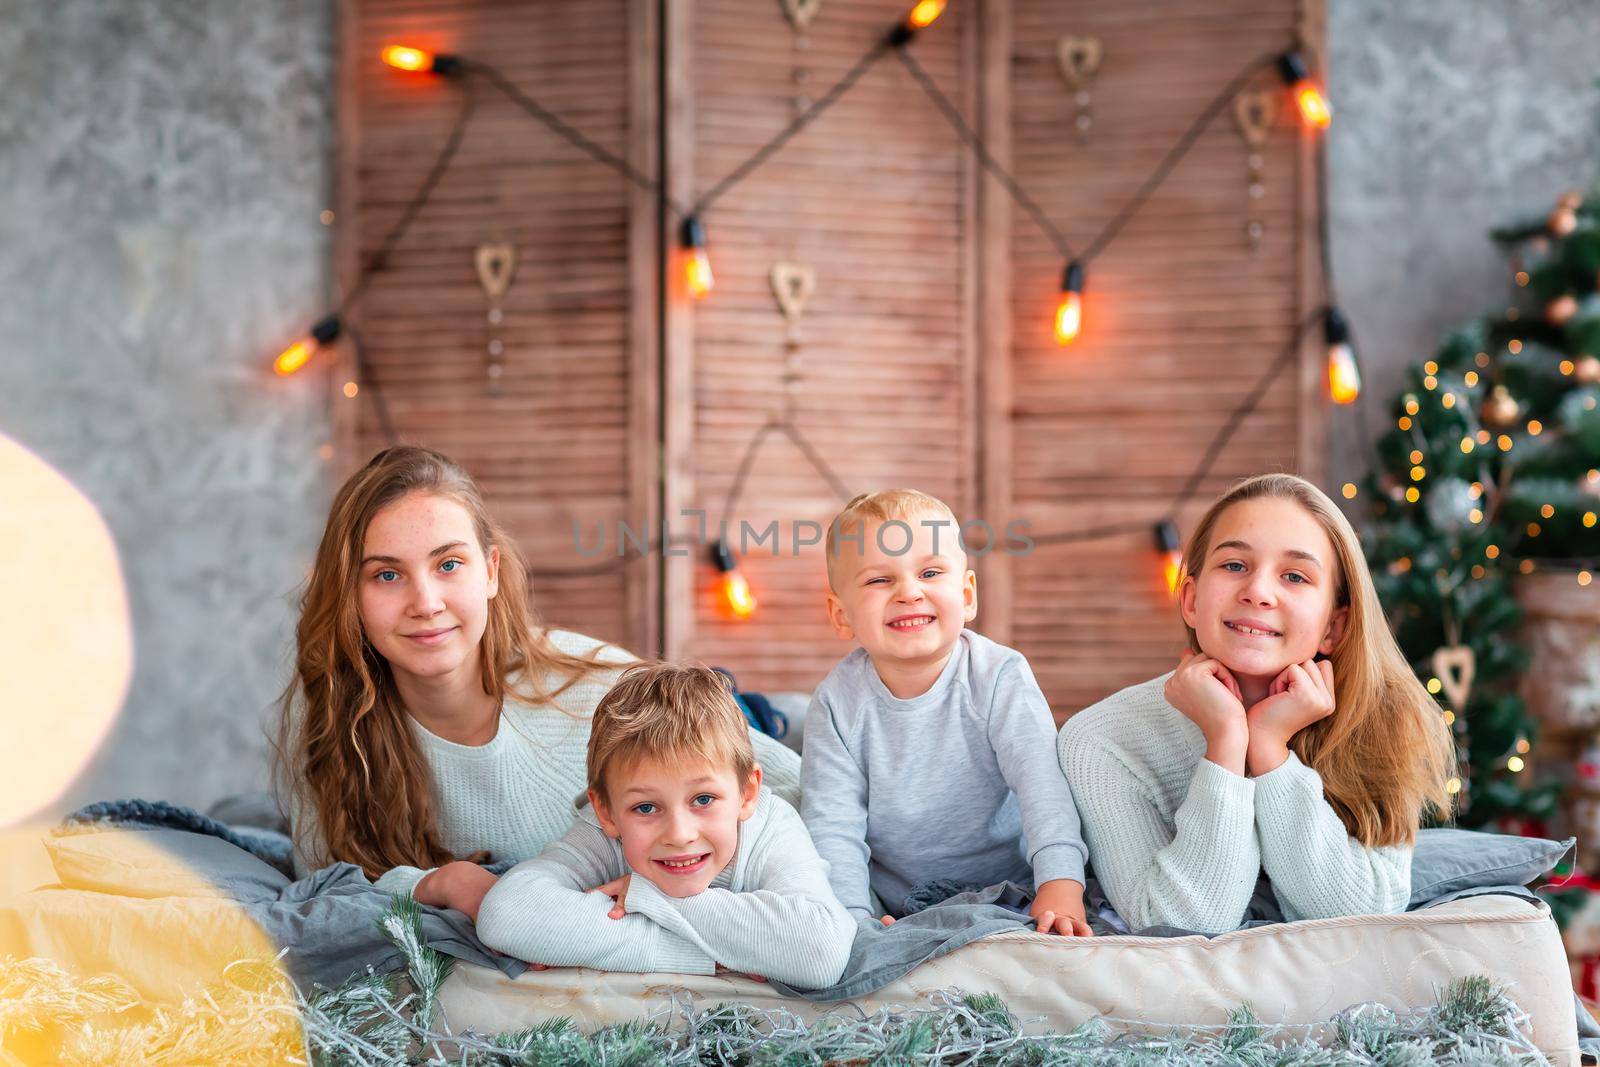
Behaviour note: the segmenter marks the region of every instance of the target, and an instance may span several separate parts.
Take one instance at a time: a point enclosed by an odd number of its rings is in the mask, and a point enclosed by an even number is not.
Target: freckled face
[[[478,669],[477,651],[487,623],[489,601],[498,593],[498,549],[482,552],[470,514],[457,501],[418,491],[389,504],[374,515],[364,538],[358,582],[359,614],[366,637],[398,675],[431,680]]]

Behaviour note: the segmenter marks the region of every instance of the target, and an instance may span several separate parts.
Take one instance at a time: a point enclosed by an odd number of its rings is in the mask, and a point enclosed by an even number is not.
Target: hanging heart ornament
[[[1058,39],[1056,58],[1061,75],[1071,90],[1086,89],[1098,69],[1102,56],[1102,42],[1098,37],[1086,36],[1064,35]]]
[[[779,0],[785,15],[796,30],[804,31],[820,9],[821,0]]]
[[[1451,646],[1438,649],[1432,655],[1431,664],[1435,675],[1440,681],[1442,689],[1453,710],[1464,709],[1469,697],[1475,674],[1475,657],[1471,648],[1466,646]]]
[[[481,285],[491,301],[498,301],[503,297],[508,288],[515,270],[516,256],[515,246],[508,244],[486,244],[478,246],[475,255],[475,267]]]
[[[816,286],[816,273],[812,267],[780,261],[773,266],[770,273],[771,284],[779,307],[785,318],[791,322],[797,321]]]
[[[1241,133],[1250,146],[1258,148],[1266,144],[1276,116],[1276,98],[1273,92],[1266,90],[1256,91],[1242,91],[1234,98],[1234,115]]]

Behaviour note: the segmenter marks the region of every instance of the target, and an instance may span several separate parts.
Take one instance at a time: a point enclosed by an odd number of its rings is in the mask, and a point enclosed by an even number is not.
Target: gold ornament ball
[[[1578,382],[1585,384],[1593,384],[1600,383],[1600,358],[1585,354],[1575,361],[1574,368],[1574,376]]]
[[[1547,225],[1550,234],[1556,237],[1566,237],[1577,229],[1577,218],[1575,210],[1565,207],[1558,207],[1549,217]]]
[[[1555,325],[1563,325],[1578,311],[1578,303],[1576,297],[1571,294],[1565,294],[1551,301],[1546,310],[1546,317],[1549,322]]]
[[[1504,385],[1496,385],[1483,405],[1480,414],[1481,421],[1486,425],[1500,427],[1509,426],[1516,422],[1520,410],[1520,406]]]

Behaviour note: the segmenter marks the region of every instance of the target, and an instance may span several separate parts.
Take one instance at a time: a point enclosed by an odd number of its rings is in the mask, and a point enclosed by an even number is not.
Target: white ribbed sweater
[[[572,826],[575,802],[586,790],[586,758],[592,712],[624,666],[636,661],[631,654],[612,646],[599,655],[600,662],[617,664],[619,669],[594,673],[556,696],[554,705],[531,706],[507,699],[495,738],[480,746],[461,745],[436,736],[413,719],[408,719],[431,770],[435,805],[442,844],[458,857],[487,849],[496,860],[520,861],[537,855]],[[755,730],[750,731],[767,786],[794,806],[799,804],[799,755]],[[301,818],[296,805],[291,804],[296,873],[301,876],[330,861],[321,843],[315,817]],[[409,895],[428,870],[403,865],[386,872],[375,884],[389,892]],[[559,650],[584,657],[604,642],[572,631],[552,630],[547,633]]]
[[[1204,758],[1205,740],[1199,728],[1163,698],[1165,675],[1116,693],[1070,718],[1058,735],[1058,757],[1076,801],[1093,868],[1111,904],[1133,930],[1161,924],[1213,934],[1235,929],[1242,923],[1259,874],[1265,870],[1287,920],[1402,911],[1410,898],[1410,846],[1368,848],[1352,838],[1324,797],[1320,776],[1291,753],[1283,765],[1257,778],[1239,777]]]

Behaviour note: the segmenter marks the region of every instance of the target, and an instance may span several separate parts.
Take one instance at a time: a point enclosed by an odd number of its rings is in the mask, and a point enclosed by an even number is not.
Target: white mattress
[[[912,1005],[929,992],[949,988],[998,993],[1031,1031],[1068,1029],[1095,1015],[1154,1024],[1221,1024],[1230,1010],[1247,1000],[1265,1022],[1320,1023],[1348,1006],[1371,1001],[1399,1010],[1433,1004],[1438,990],[1454,977],[1481,973],[1502,984],[1530,1018],[1534,1042],[1557,1063],[1577,1063],[1575,1019],[1569,972],[1556,926],[1543,906],[1508,896],[1483,896],[1413,913],[1315,920],[1240,931],[1210,939],[1113,937],[1073,940],[1021,931],[989,937],[923,966],[856,1004],[869,1010],[891,1004]],[[441,1006],[452,1029],[492,1033],[516,1029],[556,1016],[569,1016],[588,1028],[639,1018],[661,1007],[672,994],[690,995],[701,1005],[737,1000],[761,1007],[781,1006],[809,1018],[841,1005],[788,999],[749,979],[659,973],[631,974],[567,968],[528,972],[512,981],[493,969],[458,964],[442,991]]]

